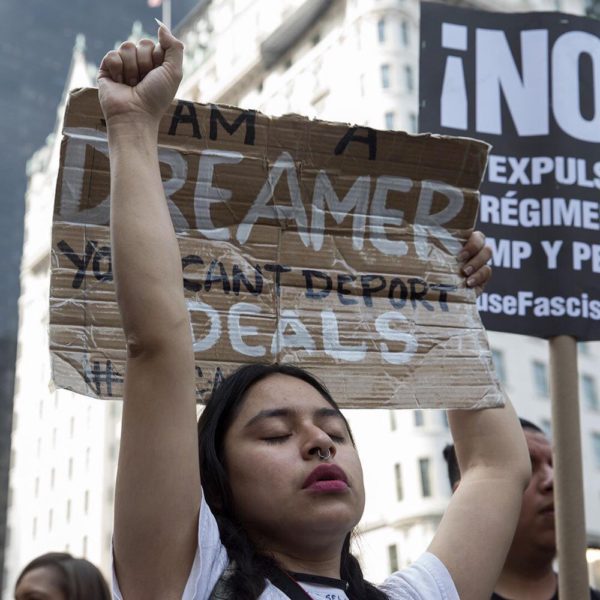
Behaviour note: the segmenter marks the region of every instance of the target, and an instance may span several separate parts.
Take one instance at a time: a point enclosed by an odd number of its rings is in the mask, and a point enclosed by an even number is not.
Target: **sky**
[[[42,146],[47,136],[54,129],[57,107],[62,95],[76,37],[79,32],[86,36],[87,58],[97,64],[105,53],[117,42],[127,38],[135,20],[140,20],[145,31],[155,30],[154,17],[161,18],[161,8],[149,8],[146,0],[0,0],[0,225],[0,338],[4,336],[15,337],[17,330],[17,308],[20,254],[23,241],[23,218],[26,183],[26,162],[36,150]],[[195,4],[197,0],[172,0],[173,24],[179,22]]]

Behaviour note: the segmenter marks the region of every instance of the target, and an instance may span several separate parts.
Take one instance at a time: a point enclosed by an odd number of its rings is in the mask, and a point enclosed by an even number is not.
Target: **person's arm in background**
[[[190,324],[183,291],[180,253],[164,195],[159,168],[157,141],[159,121],[173,99],[181,78],[183,45],[162,25],[159,30],[159,46],[145,39],[137,44],[126,43],[103,59],[98,75],[99,97],[107,123],[111,173],[111,232],[112,256],[118,303],[127,344],[127,352],[122,431],[115,499],[114,556],[120,588],[125,599],[180,598],[193,561],[197,545],[197,520],[201,497],[196,428],[194,362]]]

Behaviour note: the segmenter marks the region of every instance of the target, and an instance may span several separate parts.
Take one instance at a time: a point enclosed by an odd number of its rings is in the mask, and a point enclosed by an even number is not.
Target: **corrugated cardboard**
[[[179,241],[197,363],[197,397],[203,402],[220,378],[241,364],[253,361],[295,362],[320,376],[343,407],[480,407],[500,405],[503,398],[493,370],[487,339],[476,309],[474,292],[466,288],[455,256],[473,228],[478,206],[478,187],[486,164],[487,146],[474,140],[388,132],[310,120],[294,115],[275,119],[241,109],[176,101],[160,123],[159,154],[165,192]],[[72,92],[65,118],[53,223],[50,340],[55,385],[91,396],[120,398],[124,373],[125,347],[112,281],[109,229],[109,164],[105,129],[95,89]]]

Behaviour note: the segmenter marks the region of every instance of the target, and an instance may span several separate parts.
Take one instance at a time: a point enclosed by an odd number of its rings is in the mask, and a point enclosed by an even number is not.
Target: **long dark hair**
[[[273,558],[259,552],[238,521],[234,512],[232,492],[227,471],[224,464],[224,440],[226,432],[238,413],[248,391],[252,385],[273,374],[289,375],[307,383],[317,390],[327,402],[337,409],[337,405],[324,385],[316,378],[304,370],[290,364],[251,364],[240,368],[218,385],[204,409],[198,422],[199,456],[202,487],[207,502],[214,514],[220,530],[221,540],[236,568],[229,581],[229,590],[235,600],[256,600],[264,590],[266,575],[276,564]],[[344,542],[341,558],[341,576],[349,585],[348,595],[351,600],[387,600],[387,596],[365,580],[358,561],[350,552],[350,532]],[[346,422],[351,437],[350,428]]]
[[[111,594],[107,584],[99,569],[86,559],[74,557],[67,553],[51,552],[42,555],[34,559],[24,567],[17,580],[15,589],[27,573],[35,569],[45,567],[52,568],[57,575],[57,583],[66,600],[111,600]]]

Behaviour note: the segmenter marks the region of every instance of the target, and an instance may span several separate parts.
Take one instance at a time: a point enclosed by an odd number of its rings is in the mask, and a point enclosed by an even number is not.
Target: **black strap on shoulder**
[[[286,572],[274,566],[268,570],[268,578],[272,584],[283,592],[292,600],[303,600],[310,599],[310,597],[298,583]]]

